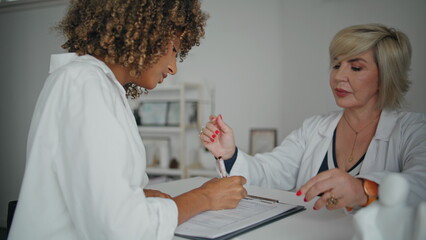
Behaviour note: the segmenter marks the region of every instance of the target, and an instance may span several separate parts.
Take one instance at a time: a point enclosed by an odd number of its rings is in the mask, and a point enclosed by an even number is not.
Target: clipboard
[[[200,240],[224,240],[229,239],[250,231],[305,210],[305,206],[294,205],[282,203],[277,200],[256,196],[249,195],[248,197],[242,200],[236,209],[232,209],[216,211],[206,211],[190,219],[176,228],[175,235],[177,236],[189,239]],[[210,218],[217,218],[221,216],[222,213],[224,217],[223,220],[231,223],[222,223],[226,226],[214,225],[214,219],[212,224],[204,224],[203,219],[210,221]],[[228,215],[240,219],[235,221],[226,219]],[[256,209],[249,209],[254,205]],[[244,211],[248,209],[250,211]]]

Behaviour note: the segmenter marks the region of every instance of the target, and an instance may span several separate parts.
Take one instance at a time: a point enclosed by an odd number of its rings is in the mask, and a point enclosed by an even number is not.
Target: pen
[[[220,178],[228,177],[224,163],[224,161],[221,156],[220,156],[216,158],[217,167],[220,175],[222,177]]]
[[[274,203],[278,203],[279,201],[275,199],[268,198],[252,195],[247,195],[248,199],[249,198],[257,199],[270,202]]]

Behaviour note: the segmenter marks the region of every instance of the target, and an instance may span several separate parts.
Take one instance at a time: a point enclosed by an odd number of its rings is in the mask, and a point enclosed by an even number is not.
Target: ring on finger
[[[326,202],[326,206],[331,207],[333,207],[337,205],[338,203],[338,199],[336,198],[332,195],[328,198],[327,198]]]

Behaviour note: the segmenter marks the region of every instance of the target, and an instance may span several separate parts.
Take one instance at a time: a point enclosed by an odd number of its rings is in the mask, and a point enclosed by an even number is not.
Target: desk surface
[[[296,205],[302,205],[308,208],[304,211],[280,220],[241,235],[235,238],[243,240],[276,239],[307,240],[315,239],[316,240],[339,240],[352,239],[354,232],[354,228],[352,222],[352,216],[345,214],[343,210],[328,211],[324,208],[318,211],[312,209],[314,201],[307,203],[303,202],[303,198],[297,197],[295,193],[272,189],[266,189],[253,186],[245,186],[249,194],[263,196],[279,200],[279,201]],[[209,179],[207,178],[197,177],[153,185],[150,185],[149,188],[158,190],[176,196],[199,186]],[[182,239],[184,238],[176,237],[173,239]]]

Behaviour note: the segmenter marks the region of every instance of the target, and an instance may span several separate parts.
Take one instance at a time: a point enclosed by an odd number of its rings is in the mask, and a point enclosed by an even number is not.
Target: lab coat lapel
[[[375,135],[372,140],[368,148],[360,171],[363,172],[363,169],[369,169],[371,172],[371,169],[385,169],[386,161],[376,161],[376,159],[387,159],[386,157],[381,155],[389,153],[384,149],[388,149],[390,137],[392,133],[393,129],[392,128],[396,125],[397,117],[397,112],[391,111],[383,110],[377,127]]]
[[[317,134],[313,135],[315,139],[313,142],[319,143],[318,145],[314,144],[315,148],[312,150],[311,154],[312,154],[310,162],[312,163],[310,169],[307,171],[311,174],[306,176],[313,176],[317,175],[319,169],[322,163],[326,153],[327,152],[332,140],[334,131],[341,117],[343,112],[339,111],[332,115],[327,119],[325,124],[320,124],[317,130]],[[306,181],[308,180],[310,179],[306,179]]]

